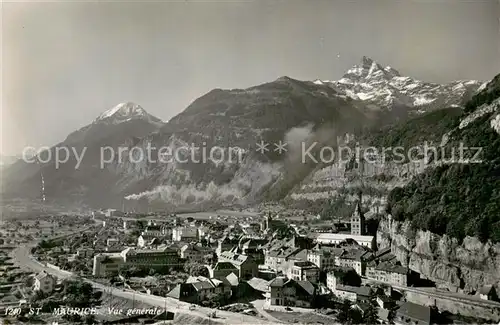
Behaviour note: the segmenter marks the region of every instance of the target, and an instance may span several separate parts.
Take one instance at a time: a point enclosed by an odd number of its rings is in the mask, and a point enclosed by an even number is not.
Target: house
[[[150,246],[156,242],[157,242],[157,238],[155,235],[149,234],[143,232],[138,238],[137,241],[137,247],[142,248],[147,247],[145,246]]]
[[[204,238],[208,235],[210,234],[210,227],[207,226],[202,224],[197,229],[198,234],[198,238]]]
[[[80,257],[86,258],[91,257],[93,256],[95,252],[93,248],[87,247],[81,247],[83,248],[79,248],[76,253],[77,256]]]
[[[164,238],[162,237],[170,238],[171,235],[172,237],[172,229],[166,225],[154,224],[152,223],[147,226],[143,232],[143,234],[145,234],[153,237]]]
[[[198,229],[194,227],[178,227],[173,229],[172,234],[172,240],[175,241],[194,242],[198,240]]]
[[[338,265],[345,267],[351,267],[361,276],[365,275],[366,263],[371,259],[372,255],[371,253],[366,251],[360,248],[358,249],[345,250],[338,258]]]
[[[269,285],[270,281],[261,278],[255,277],[251,279],[246,282],[256,291],[265,294],[267,293],[269,289]]]
[[[404,302],[396,312],[396,315],[394,320],[395,324],[399,324],[401,325],[405,324],[424,325],[431,325],[431,310],[429,307],[416,304],[409,302]]]
[[[277,277],[269,282],[266,295],[266,301],[269,305],[288,306],[295,306],[299,307],[310,308],[314,299],[316,288],[310,281],[297,281],[283,277]]]
[[[240,239],[238,246],[241,253],[248,256],[251,256],[257,264],[263,264],[265,259],[264,253],[261,245],[267,243],[267,239],[245,238],[244,237]]]
[[[495,290],[494,286],[490,285],[484,285],[479,291],[479,295],[481,299],[486,300],[491,300],[495,301],[498,300],[498,297]]]
[[[34,281],[33,288],[34,291],[40,291],[46,294],[50,294],[54,289],[56,282],[56,280],[50,275],[43,271],[34,277]]]
[[[209,273],[211,278],[216,278],[218,279],[226,277],[232,273],[236,274],[240,274],[238,268],[233,265],[232,263],[228,262],[219,262],[221,261],[217,262],[215,266],[209,268]]]
[[[178,285],[166,295],[169,297],[182,301],[200,304],[201,303],[215,296],[229,298],[231,295],[231,283],[226,279],[214,279],[203,277],[190,277],[186,282]]]
[[[365,302],[357,302],[352,305],[351,304],[351,309],[355,309],[359,311],[362,316],[364,316],[370,308],[370,304]]]
[[[376,302],[380,308],[385,309],[389,309],[393,307],[394,305],[394,304],[393,300],[388,297],[384,295],[378,295],[376,298]]]
[[[266,252],[264,262],[267,267],[268,268],[275,271],[287,272],[287,270],[289,267],[289,260],[293,258],[301,259],[298,253],[302,253],[304,261],[307,257],[307,250],[300,248],[286,246],[282,247],[276,248]]]
[[[180,248],[180,257],[190,262],[203,264],[204,263],[204,259],[207,254],[210,254],[214,252],[211,248],[207,247],[199,246],[201,245],[186,244]]]
[[[229,251],[238,245],[238,239],[226,236],[224,236],[224,237],[218,240],[218,243],[216,251],[217,256],[221,256],[222,252]]]
[[[307,255],[307,260],[315,264],[320,270],[324,270],[332,267],[338,264],[338,262],[336,262],[339,258],[335,258],[342,254],[343,251],[342,248],[328,247],[322,247],[318,243],[312,250],[308,250]]]
[[[336,266],[330,271],[326,274],[326,284],[328,289],[333,292],[336,290],[337,284],[346,285],[356,286],[361,283],[361,279],[354,269],[350,267],[346,267]]]
[[[376,261],[372,261],[366,265],[366,274],[367,278],[391,284],[397,286],[408,286],[409,271],[408,267],[404,267],[400,265],[397,261],[385,262],[381,262],[377,265]]]
[[[219,258],[219,262],[228,262],[238,269],[238,273],[237,274],[240,279],[250,279],[257,276],[258,272],[258,266],[253,259],[249,256],[244,255],[233,252],[227,251],[220,254]]]
[[[354,302],[359,301],[363,302],[364,301],[369,301],[372,294],[372,291],[370,287],[363,286],[359,287],[344,285],[337,284],[336,288],[333,292],[336,296],[342,300],[346,299]]]
[[[376,299],[376,302],[379,308],[377,310],[377,314],[379,319],[385,322],[389,321],[391,309],[393,308],[395,304],[394,304],[393,300],[388,297],[384,295],[378,295]]]
[[[150,222],[148,225],[138,238],[137,246],[141,248],[148,246],[152,246],[153,240],[157,239],[158,242],[161,242],[167,239],[170,239],[172,235],[172,230],[168,226],[164,225],[160,225],[154,224]]]
[[[288,278],[299,281],[309,281],[313,283],[318,283],[320,270],[315,264],[309,261],[291,261],[292,264],[288,271]]]

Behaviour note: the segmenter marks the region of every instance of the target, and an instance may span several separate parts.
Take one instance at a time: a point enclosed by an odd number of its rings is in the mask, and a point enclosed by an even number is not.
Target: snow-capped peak
[[[119,104],[112,108],[102,113],[97,119],[100,120],[108,118],[114,116],[130,116],[128,117],[137,116],[146,116],[147,113],[141,106],[131,102],[125,102]]]
[[[114,124],[127,121],[134,119],[142,119],[147,120],[153,122],[157,122],[161,121],[148,113],[139,105],[132,102],[125,102],[119,104],[112,108],[107,110],[98,116],[94,122],[110,122]]]
[[[327,85],[353,99],[366,102],[370,109],[381,109],[395,107],[405,106],[409,108],[415,108],[436,109],[453,105],[462,106],[465,101],[478,89],[481,83],[474,80],[468,80],[451,82],[447,84],[439,84],[417,80],[410,77],[403,76],[395,69],[389,66],[384,66],[369,57],[363,56],[359,63],[355,65],[346,72],[340,80],[336,81],[315,80],[314,83],[318,85]]]

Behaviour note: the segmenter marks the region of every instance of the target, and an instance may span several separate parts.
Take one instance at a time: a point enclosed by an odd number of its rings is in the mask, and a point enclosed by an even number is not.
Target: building
[[[366,231],[365,230],[365,218],[360,206],[359,201],[352,216],[351,217],[350,221],[351,229],[351,234],[354,235],[365,235]]]
[[[106,246],[108,246],[109,247],[118,245],[119,241],[117,238],[108,238],[106,241]]]
[[[316,245],[313,249],[307,252],[307,260],[313,263],[321,270],[323,270],[331,268],[338,264],[337,257],[342,254],[343,250],[341,248],[325,247],[321,247],[320,245]]]
[[[350,239],[353,240],[360,245],[373,249],[375,248],[375,243],[374,236],[358,235],[338,233],[321,233],[316,239],[317,243],[321,244],[330,245],[337,245]]]
[[[171,238],[173,232],[172,229],[165,225],[158,225],[150,223],[141,234],[138,238],[137,246],[141,248],[143,247],[152,246],[153,240],[157,239],[156,243],[160,243],[166,240]]]
[[[180,257],[184,259],[189,262],[195,263],[204,264],[205,258],[206,255],[214,253],[213,252],[213,250],[209,247],[205,247],[197,245],[190,244],[186,244],[180,248]]]
[[[172,237],[172,229],[166,225],[160,225],[151,223],[151,224],[146,227],[142,234],[143,234],[154,237],[163,238],[163,237],[170,238],[171,235]]]
[[[355,286],[361,284],[361,279],[353,268],[347,267],[336,266],[330,271],[326,275],[326,284],[328,289],[333,292],[336,290],[337,284]]]
[[[258,272],[258,266],[253,259],[249,256],[244,255],[233,252],[227,251],[220,254],[218,262],[228,262],[238,269],[238,274],[239,279],[243,279],[247,280],[257,276]]]
[[[372,293],[371,288],[366,286],[360,286],[360,287],[344,285],[337,284],[336,288],[333,292],[335,296],[342,300],[346,299],[354,302],[359,301],[361,302],[370,300]]]
[[[77,250],[76,255],[79,257],[86,258],[95,256],[94,255],[95,251],[93,248],[87,247],[82,247]]]
[[[284,277],[277,277],[269,282],[266,294],[266,301],[269,305],[286,306],[293,306],[307,308],[311,308],[316,292],[316,288],[314,284],[308,281],[298,281]]]
[[[291,259],[295,257],[299,252],[304,251],[307,259],[307,251],[300,248],[290,247],[286,246],[284,247],[275,248],[265,253],[264,264],[270,269],[276,271],[282,271],[286,272],[289,266],[287,262]]]
[[[484,285],[479,291],[479,295],[481,299],[486,300],[490,300],[494,301],[498,300],[498,297],[495,289],[494,286],[490,285]]]
[[[101,220],[106,217],[105,213],[101,211],[93,211],[92,214],[92,218],[95,220]]]
[[[105,213],[104,213],[106,217],[123,217],[124,215],[124,213],[116,209],[110,209],[106,210]]]
[[[105,277],[115,275],[125,268],[135,267],[139,269],[146,270],[154,269],[156,270],[168,268],[175,269],[182,267],[183,265],[177,252],[174,248],[167,247],[155,249],[140,249],[128,248],[118,253],[102,253],[94,256],[93,275],[96,277]]]
[[[218,297],[229,298],[231,295],[231,283],[226,279],[217,279],[202,277],[190,278],[184,283],[178,285],[171,291],[167,295],[167,296],[181,301],[200,304],[214,297]]]
[[[192,242],[196,242],[198,239],[198,229],[194,227],[177,227],[173,229],[172,234],[172,240],[175,241]]]
[[[429,307],[416,304],[409,302],[404,302],[396,312],[396,315],[394,321],[395,324],[405,325],[409,324],[418,325],[431,325],[431,310]]]
[[[284,225],[284,224],[282,221],[278,220],[274,220],[272,216],[271,212],[267,212],[269,213],[265,216],[264,217],[261,224],[261,231],[266,232],[272,231],[273,230]]]
[[[220,262],[220,261],[215,264],[215,266],[209,268],[209,273],[211,278],[216,278],[218,279],[227,277],[230,273],[239,274],[239,269],[229,262]]]
[[[161,247],[163,248],[151,249],[138,249],[128,248],[120,253],[127,267],[132,266],[142,269],[166,269],[170,268],[175,269],[182,267],[183,265],[176,249],[169,247]]]
[[[362,211],[362,197],[360,192],[359,199],[359,200],[353,213],[351,217],[351,234],[357,236],[363,236],[366,234],[365,223],[365,217]]]
[[[406,267],[401,266],[395,255],[391,253],[390,247],[378,251],[371,261],[367,263],[366,270],[366,278],[388,283],[397,286],[408,286],[410,274],[410,270]]]
[[[409,269],[400,265],[392,263],[387,262],[379,263],[377,266],[373,261],[367,265],[366,272],[366,276],[371,279],[391,284],[397,286],[408,286]]]
[[[266,243],[267,243],[267,239],[245,238],[244,237],[240,239],[238,246],[241,253],[248,256],[251,256],[257,264],[263,264],[265,260],[264,252],[261,246]]]
[[[112,276],[118,274],[121,269],[125,263],[121,253],[101,253],[94,256],[93,267],[93,277],[105,277]]]
[[[366,265],[367,261],[368,261],[372,258],[372,254],[362,249],[354,249],[350,250],[344,250],[342,254],[338,258],[338,265],[340,266],[353,268],[357,273],[361,276],[365,275]]]
[[[45,294],[51,294],[54,289],[56,282],[56,280],[50,275],[43,271],[34,277],[33,290],[36,291],[40,291],[44,293]]]
[[[288,278],[298,281],[309,281],[313,283],[318,283],[319,279],[320,269],[316,265],[309,261],[292,261],[292,265],[290,266],[288,274]]]
[[[218,240],[216,252],[217,256],[221,256],[222,252],[233,250],[232,249],[237,246],[239,242],[238,239],[232,237],[226,236],[224,236],[224,237]]]

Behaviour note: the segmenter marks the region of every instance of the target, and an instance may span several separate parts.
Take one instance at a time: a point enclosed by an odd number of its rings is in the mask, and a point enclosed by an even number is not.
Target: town
[[[464,322],[500,322],[500,305],[494,286],[487,283],[475,293],[469,293],[444,289],[411,269],[391,251],[391,247],[382,247],[377,241],[377,233],[367,226],[379,217],[391,219],[364,206],[361,192],[350,220],[333,222],[301,217],[296,213],[282,212],[241,213],[235,212],[171,215],[154,214],[142,215],[111,209],[93,212],[86,216],[51,217],[47,221],[38,219],[25,222],[5,222],[2,227],[4,288],[0,302],[5,314],[19,319],[36,317],[41,312],[71,320],[111,324],[139,322],[144,317],[159,321],[172,318],[179,312],[210,319],[216,323],[223,319],[239,322],[285,323],[426,324]],[[72,305],[65,301],[57,302],[57,297],[74,287],[80,287],[72,299],[86,301]],[[92,312],[55,313],[65,307]],[[84,286],[88,290],[99,288],[100,301],[91,291],[82,298]],[[38,307],[36,314],[28,312]]]

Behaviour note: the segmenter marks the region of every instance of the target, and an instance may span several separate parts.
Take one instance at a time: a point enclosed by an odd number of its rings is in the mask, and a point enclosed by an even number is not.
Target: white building
[[[118,210],[114,209],[109,209],[105,212],[105,216],[108,217],[121,217],[125,214],[124,213]]]
[[[124,265],[124,259],[121,253],[102,253],[94,256],[93,271],[93,276],[98,277],[104,277],[108,276],[112,274],[117,274],[122,266]]]
[[[319,244],[338,244],[349,239],[356,241],[359,245],[367,247],[373,249],[375,245],[374,236],[358,235],[347,234],[335,233],[322,233],[316,239]]]
[[[56,282],[54,278],[50,275],[45,272],[40,273],[34,277],[34,291],[40,291],[46,294],[50,294],[54,289]]]
[[[172,236],[172,240],[175,241],[186,241],[184,242],[197,241],[198,239],[198,229],[194,227],[178,227],[173,229]]]

